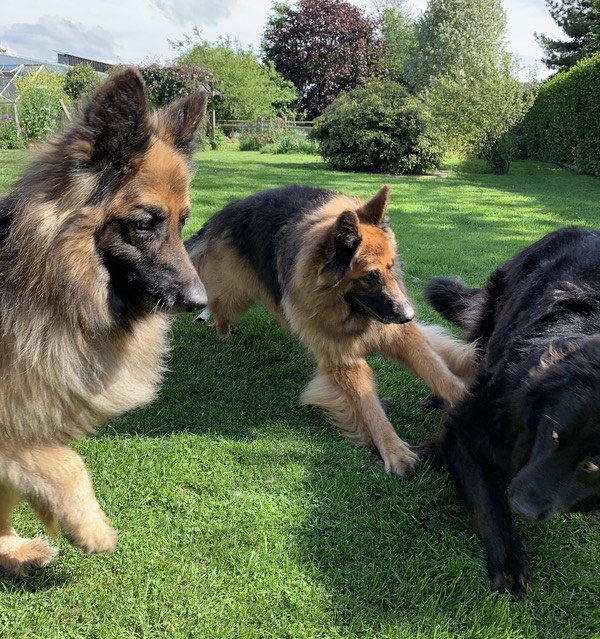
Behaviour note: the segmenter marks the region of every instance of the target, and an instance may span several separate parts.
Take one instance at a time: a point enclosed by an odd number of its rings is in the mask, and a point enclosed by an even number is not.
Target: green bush
[[[348,171],[372,171],[396,174],[417,174],[431,172],[439,166],[443,153],[441,140],[427,107],[418,99],[410,95],[400,84],[387,80],[376,79],[368,82],[365,86],[340,94],[316,121],[308,137],[319,142],[320,153],[333,169]]]
[[[239,147],[241,151],[259,151],[264,146],[273,143],[273,138],[266,135],[262,135],[254,133],[245,133],[240,136],[239,141]]]
[[[540,87],[535,102],[523,121],[519,131],[520,157],[532,158],[559,164],[576,166],[581,172],[600,174],[600,79],[600,54],[581,61],[569,71],[559,73],[550,79]]]
[[[212,129],[205,134],[201,136],[200,142],[200,146],[202,150],[207,149],[216,150],[220,149],[224,147],[227,141],[227,136],[221,128],[217,126],[214,132],[214,135],[211,133]]]
[[[70,105],[70,100],[64,91],[64,77],[53,71],[43,69],[39,72],[31,71],[15,81],[15,87],[19,95],[18,105],[20,126],[26,139],[32,141],[42,141],[55,132],[59,127],[63,113],[63,107]]]
[[[25,145],[25,141],[18,133],[14,120],[9,113],[0,114],[0,149],[4,150],[9,149],[22,149]]]
[[[491,172],[495,174],[503,175],[508,173],[510,165],[516,154],[515,135],[511,132],[506,132],[492,140],[482,151],[482,156],[486,161]]]
[[[319,154],[319,146],[316,141],[310,140],[304,136],[291,133],[277,136],[273,142],[264,146],[260,149],[261,153],[285,154],[292,153]]]
[[[164,66],[153,64],[139,69],[148,89],[150,102],[154,108],[161,108],[177,99],[205,89],[208,85],[211,75],[198,66],[190,65],[182,65]]]
[[[64,80],[64,91],[70,97],[73,102],[77,102],[81,98],[92,94],[100,87],[104,80],[102,76],[95,71],[89,64],[78,64],[66,72]]]

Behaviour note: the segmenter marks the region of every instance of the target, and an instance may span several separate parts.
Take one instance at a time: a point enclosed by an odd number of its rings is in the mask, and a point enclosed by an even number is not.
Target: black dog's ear
[[[107,80],[90,100],[80,115],[82,128],[77,132],[89,141],[89,160],[92,165],[101,170],[106,166],[113,170],[125,166],[134,158],[139,157],[149,144],[151,133],[150,125],[147,113],[148,102],[145,84],[139,71],[130,68],[116,74]]]
[[[530,378],[536,378],[542,375],[552,367],[557,364],[565,360],[567,356],[581,348],[581,341],[576,339],[567,339],[561,338],[551,342],[548,348],[542,355],[538,364],[529,371]]]
[[[357,210],[357,213],[362,221],[376,226],[380,226],[385,222],[385,218],[389,201],[390,189],[388,185],[384,185],[374,197]]]
[[[344,276],[361,242],[359,218],[355,212],[348,210],[339,215],[327,238],[324,250],[324,264],[319,273],[316,285],[320,288],[331,288],[338,284]]]
[[[197,133],[206,112],[208,97],[207,92],[198,92],[173,102],[158,114],[159,127],[158,132],[159,137],[189,157],[195,149]]]

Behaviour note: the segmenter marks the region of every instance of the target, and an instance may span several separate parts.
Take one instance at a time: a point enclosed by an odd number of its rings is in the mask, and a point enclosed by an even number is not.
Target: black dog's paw
[[[517,600],[521,600],[525,597],[532,582],[532,577],[531,572],[527,558],[524,552],[520,558],[513,557],[505,560],[502,564],[496,563],[495,567],[488,562],[488,570],[494,586],[498,591],[509,594]]]
[[[426,411],[443,410],[444,408],[443,402],[435,395],[432,393],[422,400],[420,406],[421,406],[421,410]]]
[[[444,465],[443,458],[439,446],[436,441],[425,441],[410,447],[413,452],[418,456],[420,460],[428,464],[432,468],[436,470],[441,470]]]

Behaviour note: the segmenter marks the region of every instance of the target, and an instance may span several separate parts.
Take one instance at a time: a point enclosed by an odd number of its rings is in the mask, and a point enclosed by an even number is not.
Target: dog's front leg
[[[463,344],[450,337],[446,337],[442,345],[442,335],[436,335],[438,349],[433,347],[433,340],[428,340],[426,328],[412,321],[401,325],[387,325],[382,328],[381,337],[379,348],[384,355],[393,359],[422,379],[436,395],[449,405],[453,405],[465,392],[465,381],[452,372],[449,363],[455,364],[463,359],[467,362],[463,365],[466,371],[470,366],[470,355],[473,346]],[[456,361],[448,362],[451,358]]]
[[[117,540],[117,532],[111,527],[107,518],[96,499],[89,474],[82,458],[67,446],[57,445],[39,445],[24,449],[12,448],[9,453],[0,455],[0,460],[3,464],[0,473],[0,483],[10,486],[11,492],[28,501],[51,534],[56,534],[58,528],[71,544],[79,548],[86,553],[109,553],[113,551]]]
[[[473,516],[474,523],[483,541],[488,574],[497,590],[508,593],[518,599],[523,599],[531,580],[531,574],[526,553],[511,514],[506,493],[506,483],[495,468],[479,462],[465,442],[455,436],[450,427],[446,428],[442,445],[446,465],[453,479],[461,499]]]
[[[386,416],[378,395],[372,371],[364,359],[350,365],[331,366],[320,363],[315,375],[304,391],[300,400],[302,404],[315,405],[323,409],[331,420],[340,430],[344,436],[357,445],[369,447],[375,450],[382,460],[386,471],[395,475],[404,476],[413,470],[418,457],[397,434]]]

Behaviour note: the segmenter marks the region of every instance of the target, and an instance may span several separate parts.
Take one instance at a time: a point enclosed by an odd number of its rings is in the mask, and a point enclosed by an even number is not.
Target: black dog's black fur
[[[600,508],[600,232],[581,228],[566,228],[553,232],[531,245],[493,273],[484,289],[467,288],[461,281],[438,277],[429,282],[425,292],[427,301],[446,318],[463,328],[468,341],[478,341],[479,371],[470,393],[447,414],[444,430],[436,441],[418,446],[421,456],[435,463],[443,463],[451,473],[462,501],[471,512],[483,541],[488,571],[495,587],[521,599],[530,581],[529,562],[511,516],[511,510],[530,521],[545,521],[560,512],[579,511],[587,512]]]

